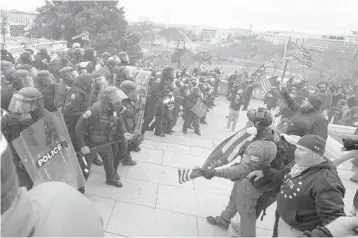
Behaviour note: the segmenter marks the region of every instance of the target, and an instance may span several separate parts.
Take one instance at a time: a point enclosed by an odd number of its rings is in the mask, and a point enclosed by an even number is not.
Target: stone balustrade
[[[50,53],[60,53],[68,51],[67,46],[67,41],[63,40],[57,41],[53,41],[46,39],[42,38],[40,39],[36,38],[14,37],[6,37],[5,39],[6,45],[6,49],[15,57],[19,56],[25,49],[26,48],[33,49],[35,52],[42,48],[46,48]]]

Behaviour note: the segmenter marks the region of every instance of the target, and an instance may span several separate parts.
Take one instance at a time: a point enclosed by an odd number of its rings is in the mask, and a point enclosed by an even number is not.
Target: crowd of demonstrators
[[[239,212],[240,220],[239,226],[232,224],[234,229],[243,237],[255,236],[256,220],[273,202],[277,201],[276,218],[273,236],[288,236],[292,237],[303,236],[332,236],[341,234],[346,236],[356,234],[357,221],[353,219],[345,219],[344,204],[345,187],[338,175],[336,167],[341,161],[337,164],[323,156],[328,136],[328,116],[332,121],[336,115],[332,111],[332,105],[339,105],[345,97],[350,104],[345,113],[354,114],[355,93],[356,87],[351,88],[351,93],[342,93],[346,90],[341,85],[335,86],[324,83],[317,84],[317,90],[312,90],[305,80],[291,78],[287,84],[274,86],[265,96],[264,103],[268,109],[249,110],[247,114],[249,121],[255,125],[256,133],[254,139],[245,144],[240,148],[241,162],[225,169],[217,169],[203,170],[202,175],[208,179],[218,177],[230,179],[235,182],[228,205],[221,215],[216,217],[207,217],[208,222],[227,230],[233,217]],[[235,123],[240,112],[241,105],[245,103],[242,93],[246,93],[245,83],[254,87],[259,86],[249,77],[242,79],[237,72],[229,76],[229,90],[227,97],[230,102],[230,112],[228,118],[227,129],[235,130]],[[285,137],[274,136],[283,133],[302,137],[296,144],[290,144]],[[276,118],[281,116],[281,121],[278,125],[279,131],[271,126],[272,122],[271,112],[277,108]],[[263,136],[265,130],[256,126],[261,123],[266,121],[271,118],[266,125],[270,138]],[[274,142],[274,149],[264,149],[263,143]],[[357,216],[356,197],[350,215]],[[332,228],[336,226],[340,223],[347,230],[337,229],[337,234]],[[357,154],[346,156],[346,160],[354,158],[353,163],[358,159]],[[253,151],[249,149],[256,143],[262,143]],[[265,151],[260,154],[261,148]],[[351,121],[354,116],[350,115]],[[265,169],[254,169],[260,167]]]

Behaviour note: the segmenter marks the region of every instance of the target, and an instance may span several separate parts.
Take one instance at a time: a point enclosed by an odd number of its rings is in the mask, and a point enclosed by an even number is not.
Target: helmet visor
[[[21,95],[15,93],[12,97],[8,109],[10,112],[23,114],[24,113],[30,113],[34,111],[38,108],[41,103],[43,99],[42,97],[32,98],[25,97]]]
[[[115,104],[122,101],[124,99],[128,98],[126,94],[121,90],[117,90],[112,93],[108,95],[108,98],[110,103]]]
[[[32,77],[22,77],[24,78],[20,78],[18,79],[18,83],[20,87],[20,88],[29,87],[34,87],[34,82]]]

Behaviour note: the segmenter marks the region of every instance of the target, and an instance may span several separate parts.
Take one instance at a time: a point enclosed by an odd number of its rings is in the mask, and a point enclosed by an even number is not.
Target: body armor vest
[[[90,141],[95,144],[102,144],[107,142],[112,141],[117,138],[116,137],[117,130],[118,124],[118,119],[120,119],[116,116],[109,116],[104,113],[100,113],[102,114],[99,117],[99,122],[97,123],[91,128]]]
[[[55,91],[56,89],[54,84],[46,88],[43,92],[44,106],[48,111],[52,112],[57,111],[55,104]]]

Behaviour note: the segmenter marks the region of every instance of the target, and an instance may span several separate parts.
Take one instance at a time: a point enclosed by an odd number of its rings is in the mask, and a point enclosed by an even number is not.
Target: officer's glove
[[[126,133],[125,131],[124,136],[126,140],[130,140],[133,139],[133,135],[127,132]]]
[[[85,155],[90,154],[90,150],[88,146],[83,146],[81,149],[81,153]]]
[[[214,177],[216,172],[215,169],[203,169],[201,173],[204,178],[205,176],[205,178],[210,180],[211,179]]]

